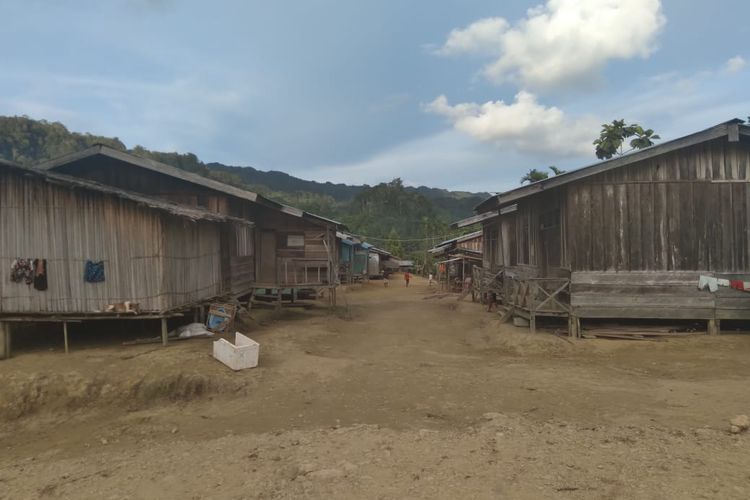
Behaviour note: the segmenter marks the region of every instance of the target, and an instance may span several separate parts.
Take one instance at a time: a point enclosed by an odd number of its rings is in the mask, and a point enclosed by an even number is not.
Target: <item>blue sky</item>
[[[546,2],[445,0],[253,1],[131,0],[87,1],[0,0],[0,64],[0,113],[64,122],[71,130],[116,136],[130,146],[195,153],[203,160],[282,171],[313,180],[371,184],[401,176],[408,184],[494,192],[514,187],[525,170],[551,164],[572,169],[595,161],[591,144],[602,123],[621,117],[653,128],[666,140],[750,113],[750,52],[747,48],[750,1],[701,2],[692,0],[550,0]]]

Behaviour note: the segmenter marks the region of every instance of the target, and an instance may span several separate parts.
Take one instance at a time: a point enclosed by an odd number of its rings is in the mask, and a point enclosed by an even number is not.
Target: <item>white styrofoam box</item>
[[[233,344],[224,339],[219,339],[213,343],[213,354],[214,358],[222,362],[233,370],[239,370],[258,366],[259,348],[259,344],[251,339],[236,331],[235,336],[235,343]]]

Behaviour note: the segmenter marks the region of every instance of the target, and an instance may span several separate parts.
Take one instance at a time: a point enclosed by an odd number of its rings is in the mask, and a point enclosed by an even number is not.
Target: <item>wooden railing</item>
[[[510,275],[505,277],[505,285],[504,302],[518,312],[527,314],[532,332],[536,327],[536,316],[571,317],[570,294],[570,278],[520,278]]]
[[[278,281],[280,285],[289,286],[309,286],[328,285],[332,283],[331,273],[328,260],[324,259],[284,258],[278,258],[277,263]]]

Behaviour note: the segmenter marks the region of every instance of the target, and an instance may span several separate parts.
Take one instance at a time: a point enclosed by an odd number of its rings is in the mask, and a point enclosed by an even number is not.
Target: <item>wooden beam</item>
[[[716,319],[712,319],[708,321],[708,335],[714,336],[719,335],[720,335],[720,322],[721,320]]]
[[[11,354],[11,329],[10,324],[4,322],[0,322],[0,360],[10,358]]]
[[[68,328],[68,324],[67,322],[63,322],[63,327],[64,347],[65,353],[68,354],[69,352],[69,343]]]
[[[162,318],[161,321],[161,329],[162,345],[167,347],[168,343],[168,327],[167,318]]]

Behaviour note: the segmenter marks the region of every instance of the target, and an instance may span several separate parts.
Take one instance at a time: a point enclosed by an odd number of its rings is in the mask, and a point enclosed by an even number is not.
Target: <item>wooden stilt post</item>
[[[168,327],[167,318],[161,318],[161,329],[162,345],[167,347],[168,343]]]
[[[69,343],[68,328],[68,324],[67,322],[63,322],[63,327],[64,345],[65,353],[68,354],[69,352]]]
[[[11,354],[11,333],[10,324],[6,322],[0,322],[0,360],[10,358]]]
[[[708,335],[712,335],[712,336],[721,334],[720,333],[720,320],[716,319],[712,319],[708,321]]]
[[[276,309],[281,309],[282,307],[283,298],[282,297],[282,289],[280,288],[278,288]]]

